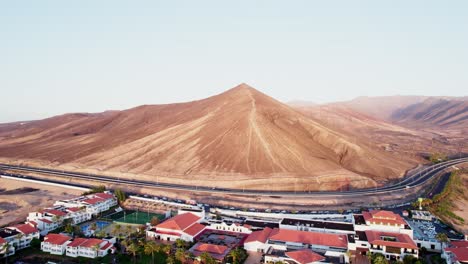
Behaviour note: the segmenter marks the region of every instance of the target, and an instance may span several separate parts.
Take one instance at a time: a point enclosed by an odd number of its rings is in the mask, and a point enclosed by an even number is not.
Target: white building
[[[354,227],[353,223],[341,222],[332,221],[316,220],[299,219],[289,218],[285,218],[280,221],[279,228],[281,229],[285,229],[303,231],[310,231],[327,233],[346,234],[354,234]]]
[[[15,230],[10,229],[6,228],[0,228],[0,256],[4,257],[6,256],[10,256],[15,254],[16,248],[19,244],[19,239],[18,237],[21,233]]]
[[[109,210],[112,207],[118,205],[117,199],[114,195],[109,192],[105,192],[103,193],[97,193],[66,200],[61,200],[54,203],[54,206],[63,206],[68,208],[77,207],[79,208],[84,207],[86,212],[92,215],[97,215],[102,212]]]
[[[413,231],[405,220],[401,216],[390,211],[378,210],[373,210],[369,212],[365,211],[360,215],[354,215],[353,220],[354,227],[355,231],[365,231],[369,230],[384,231],[390,232],[407,234],[413,240]]]
[[[412,218],[415,219],[427,221],[431,221],[435,218],[434,217],[429,211],[425,211],[413,210],[411,211],[412,215]]]
[[[247,224],[242,224],[234,222],[229,224],[225,222],[221,221],[212,221],[211,220],[210,225],[206,226],[206,229],[215,230],[219,230],[232,232],[239,233],[249,234],[252,233],[251,226]]]
[[[201,233],[205,228],[205,226],[199,223],[204,219],[194,214],[190,213],[184,213],[171,218],[146,231],[147,238],[161,240],[174,241],[178,239],[181,239],[186,241],[193,242],[195,237]]]
[[[38,239],[40,238],[40,234],[38,229],[33,226],[29,224],[19,224],[13,226],[7,227],[7,229],[14,230],[20,233],[17,237],[18,242],[17,244],[17,248],[15,249],[22,249],[30,246],[30,244],[33,238],[37,238]]]
[[[347,260],[346,254],[348,247],[347,235],[343,234],[320,233],[318,232],[283,229],[273,228],[275,229],[265,228],[264,230],[252,232],[244,243],[244,248],[249,251],[262,252],[266,253],[265,260],[276,261],[285,260],[288,258],[293,259],[294,252],[288,257],[286,253],[290,253],[295,251],[304,252],[300,250],[309,250],[314,251],[313,253],[322,256],[331,256]],[[309,263],[318,262],[324,258],[317,259],[313,258]]]
[[[44,240],[41,244],[41,251],[56,255],[62,255],[65,253],[67,244],[71,243],[71,237],[65,235],[59,234],[47,234],[49,235],[45,236]]]
[[[449,245],[449,247],[444,248],[442,253],[442,257],[446,260],[447,264],[455,264],[468,263],[468,241],[451,241]]]
[[[35,226],[39,230],[41,235],[46,235],[50,232],[58,228],[62,225],[63,221],[67,215],[67,213],[53,208],[49,208],[41,211],[28,213],[27,222]]]
[[[416,244],[410,236],[406,234],[372,230],[368,230],[366,231],[357,231],[356,239],[355,244],[359,246],[357,246],[357,252],[364,252],[369,251],[372,253],[379,253],[383,255],[390,260],[402,261],[405,256],[410,255],[418,259],[418,248]]]
[[[103,257],[110,253],[114,253],[115,251],[114,245],[115,241],[115,238],[108,240],[104,240],[92,238],[88,239],[84,238],[75,238],[71,243],[67,244],[66,249],[66,255],[70,257],[83,257],[90,258]]]

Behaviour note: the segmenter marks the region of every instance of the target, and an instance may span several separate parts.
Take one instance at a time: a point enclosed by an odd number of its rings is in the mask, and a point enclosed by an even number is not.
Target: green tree
[[[40,249],[41,243],[40,239],[39,239],[35,237],[31,240],[30,245],[30,247],[37,249]]]
[[[166,260],[166,264],[176,264],[175,258],[172,256],[168,256]]]
[[[151,240],[146,243],[145,242],[144,249],[144,253],[147,255],[151,255],[152,259],[152,263],[154,264],[155,263],[154,254],[160,251],[160,247],[156,242]]]
[[[176,247],[179,248],[184,249],[188,246],[187,245],[186,241],[185,241],[181,239],[177,239],[175,242]]]
[[[205,264],[213,264],[217,262],[215,260],[208,252],[204,252],[199,256],[202,263]]]
[[[441,248],[442,250],[443,246],[443,243],[445,243],[449,242],[448,236],[444,233],[437,233],[436,237],[435,238],[440,242]]]
[[[155,216],[154,215],[150,221],[151,226],[155,226],[159,224],[160,222],[159,218]]]
[[[416,263],[414,262],[418,259],[417,258],[411,255],[406,255],[403,259],[403,263],[406,264],[411,264]]]
[[[178,248],[175,253],[175,259],[182,263],[185,263],[187,259],[187,256],[184,249],[180,248]]]
[[[115,189],[114,193],[117,198],[118,202],[121,203],[122,203],[126,200],[127,196],[125,192],[120,189]]]
[[[133,263],[136,263],[136,257],[140,249],[138,245],[138,244],[131,242],[133,243],[130,243],[126,249],[129,253],[130,252],[133,257]]]
[[[72,219],[70,218],[66,218],[68,219],[64,219],[63,223],[64,227],[64,231],[69,234],[72,234],[74,230],[72,223]]]
[[[9,242],[5,242],[2,246],[0,252],[4,252],[5,262],[7,264],[8,264],[8,255],[10,246]]]
[[[120,237],[122,229],[122,226],[119,224],[115,224],[113,229],[112,232],[114,235]]]
[[[238,264],[242,262],[246,257],[246,253],[240,248],[238,247],[236,248],[230,252],[228,256],[232,258],[232,260],[233,264]]]
[[[375,254],[372,254],[371,259],[371,263],[374,264],[388,264],[388,261],[385,257],[385,256],[379,253]]]
[[[98,257],[100,246],[98,243],[97,245],[95,245],[92,247],[96,254],[96,257]]]

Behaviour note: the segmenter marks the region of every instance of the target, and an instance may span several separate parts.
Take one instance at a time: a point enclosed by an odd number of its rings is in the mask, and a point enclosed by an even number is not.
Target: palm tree
[[[98,243],[97,245],[94,245],[93,248],[94,252],[95,250],[96,256],[97,257],[98,257],[100,246]]]
[[[113,229],[112,232],[119,237],[120,237],[120,235],[122,227],[120,224],[116,224]]]
[[[133,263],[136,263],[136,256],[139,250],[139,246],[135,243],[132,243],[125,249],[133,255]]]
[[[167,245],[162,245],[161,247],[161,251],[168,255],[170,254],[172,246],[171,248],[171,245],[165,244]]]
[[[208,264],[214,264],[215,262],[214,258],[207,252],[204,252],[199,256],[201,261],[203,262],[201,263]]]
[[[22,248],[23,246],[21,244],[21,240],[24,236],[24,235],[23,233],[19,233],[16,235],[16,239],[18,240],[18,248]]]
[[[144,246],[144,253],[152,256],[152,263],[154,264],[155,262],[154,258],[154,254],[159,251],[160,251],[160,246],[154,241],[148,241]]]
[[[180,248],[176,250],[175,255],[175,259],[182,263],[185,263],[187,259],[186,256],[185,250],[181,248]]]
[[[181,239],[177,239],[175,242],[176,247],[179,248],[186,248],[187,243],[185,243],[187,242]]]
[[[166,264],[175,264],[176,262],[173,256],[168,256],[166,260]]]
[[[9,263],[8,262],[7,258],[8,256],[10,246],[9,242],[5,242],[2,247],[0,251],[3,251],[4,253],[5,260],[5,264]]]
[[[443,243],[449,242],[448,236],[444,233],[437,233],[436,238],[440,243],[441,245],[441,250],[443,250]]]
[[[233,250],[229,253],[230,258],[231,257],[232,258],[233,264],[237,264],[242,257],[243,253],[239,248],[237,248]]]

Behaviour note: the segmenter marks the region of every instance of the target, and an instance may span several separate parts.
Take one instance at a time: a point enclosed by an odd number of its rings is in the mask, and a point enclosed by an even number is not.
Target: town
[[[90,263],[286,263],[306,264],[315,263],[387,263],[392,262],[425,263],[424,258],[430,256],[435,264],[437,260],[450,264],[467,262],[468,236],[458,233],[443,223],[430,213],[419,208],[387,210],[372,208],[365,210],[296,212],[230,208],[218,208],[192,201],[172,200],[165,197],[150,197],[146,195],[127,195],[120,190],[110,192],[99,186],[76,198],[56,201],[48,208],[35,212],[30,212],[24,222],[0,228],[0,253],[7,263],[61,263],[80,263],[84,258]]]

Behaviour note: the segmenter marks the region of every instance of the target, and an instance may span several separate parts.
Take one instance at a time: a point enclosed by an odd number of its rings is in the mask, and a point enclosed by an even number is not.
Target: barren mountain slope
[[[442,129],[468,129],[468,100],[463,100],[430,98],[419,103],[414,104],[396,111],[391,115],[391,119],[395,122],[411,127],[438,127]]]
[[[324,181],[345,181],[352,185],[362,187],[373,185],[374,180],[382,181],[400,176],[415,163],[402,158],[398,158],[380,149],[366,144],[357,137],[351,138],[314,121],[293,109],[243,84],[222,94],[198,101],[180,104],[143,106],[119,112],[115,111],[96,114],[69,114],[39,121],[3,126],[0,130],[0,157],[54,162],[58,165],[74,166],[77,170],[93,168],[106,171],[123,172],[148,176],[157,176],[168,182],[186,180],[197,181],[220,180],[234,182],[244,179],[255,179],[255,187],[271,184],[270,175],[286,180],[291,178],[306,179],[320,183],[319,178],[328,175]],[[314,186],[309,189],[323,189],[322,186]],[[338,188],[332,184],[326,188]],[[291,188],[285,183],[284,188]]]
[[[349,101],[333,103],[331,105],[345,106],[351,109],[382,120],[389,120],[394,111],[422,101],[428,98],[427,96],[384,96],[372,97],[362,96]]]

